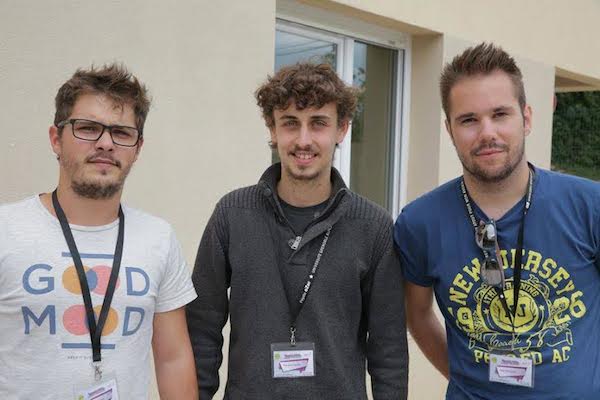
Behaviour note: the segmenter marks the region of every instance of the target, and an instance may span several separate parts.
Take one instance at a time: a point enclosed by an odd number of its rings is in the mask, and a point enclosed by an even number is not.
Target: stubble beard
[[[306,183],[312,181],[316,181],[322,173],[322,171],[316,170],[315,172],[308,174],[303,174],[301,169],[301,173],[296,173],[292,167],[285,165],[284,168],[286,175],[293,181],[300,183]]]
[[[474,162],[470,163],[466,161],[464,156],[459,158],[464,169],[477,180],[483,183],[497,183],[503,181],[511,175],[524,158],[525,144],[525,138],[523,138],[518,149],[516,149],[516,153],[514,158],[508,158],[500,171],[494,173],[490,173],[483,168],[482,168]]]
[[[73,180],[71,183],[72,191],[81,197],[94,200],[103,200],[111,198],[120,191],[123,185],[123,181],[103,184],[95,182],[80,182]]]
[[[82,165],[76,166],[70,161],[61,158],[61,163],[67,171],[75,169],[71,176],[70,186],[74,193],[83,198],[95,200],[105,200],[111,198],[122,190],[125,180],[131,169],[131,165],[124,168],[118,162],[116,167],[120,172],[118,176],[111,181],[94,180],[93,178],[86,177],[83,169],[87,161]]]

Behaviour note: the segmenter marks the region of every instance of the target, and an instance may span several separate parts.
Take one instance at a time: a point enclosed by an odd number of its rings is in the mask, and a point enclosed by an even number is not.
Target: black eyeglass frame
[[[97,121],[79,118],[72,118],[74,119],[69,119],[59,122],[55,127],[63,129],[65,125],[71,124],[74,127],[74,124],[79,121],[82,121],[91,123],[96,124],[102,127],[102,131],[101,131],[96,139],[83,138],[76,135],[74,128],[72,130],[73,136],[81,140],[87,141],[94,142],[98,141],[102,136],[107,129],[113,143],[113,144],[124,147],[133,147],[137,146],[143,136],[143,132],[137,128],[128,126],[120,125],[106,125],[102,123]],[[116,141],[113,135],[113,130],[118,128],[124,128],[131,129],[135,130],[138,134],[137,139],[135,143],[130,145],[123,144]]]

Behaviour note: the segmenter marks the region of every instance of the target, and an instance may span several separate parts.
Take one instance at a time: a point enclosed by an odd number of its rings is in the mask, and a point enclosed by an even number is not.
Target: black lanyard
[[[295,346],[296,342],[295,334],[296,330],[296,322],[309,294],[310,290],[313,286],[319,264],[323,254],[332,229],[332,227],[329,227],[326,232],[312,267],[308,274],[308,276],[298,300],[299,307],[294,311],[288,301],[288,305],[292,318],[290,326],[290,344]],[[285,288],[283,281],[283,277],[280,270],[279,272],[283,287]],[[287,295],[286,300],[287,302]]]
[[[531,205],[533,186],[533,173],[530,168],[527,193],[517,241],[516,258],[515,260],[513,290],[513,306],[512,311],[509,307],[503,292],[504,288],[495,287],[497,293],[504,308],[512,322],[514,328],[514,317],[516,315],[518,304],[521,279],[522,265],[522,257],[524,236],[525,218]],[[461,180],[461,189],[467,212],[474,229],[477,229],[477,223],[463,177]],[[490,256],[486,250],[482,250],[486,259]]]
[[[121,263],[123,249],[124,231],[124,215],[121,207],[119,205],[119,227],[116,247],[113,260],[113,264],[102,306],[97,322],[94,314],[89,287],[82,261],[65,214],[58,200],[56,189],[52,194],[52,200],[55,211],[60,224],[78,275],[85,307],[90,336],[93,353],[93,362],[98,364],[101,360],[101,334],[107,318],[114,293]],[[97,379],[102,376],[98,365],[95,365]]]

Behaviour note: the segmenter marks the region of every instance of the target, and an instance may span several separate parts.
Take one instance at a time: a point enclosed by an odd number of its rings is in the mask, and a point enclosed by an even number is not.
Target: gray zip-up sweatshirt
[[[366,399],[365,363],[370,371],[374,400],[407,399],[408,362],[402,275],[392,239],[392,218],[385,210],[347,189],[337,171],[332,169],[333,193],[325,210],[305,231],[295,250],[290,246],[295,236],[281,209],[275,190],[280,174],[280,164],[274,164],[264,173],[257,185],[233,191],[219,201],[201,239],[192,279],[199,297],[187,306],[187,319],[195,357],[201,400],[211,399],[219,385],[218,370],[222,361],[222,330],[229,314],[231,325],[228,371],[225,399],[238,400],[299,399]],[[298,299],[328,227],[332,229],[314,281],[296,324],[298,341],[315,343],[315,378],[272,379],[271,343],[289,342],[291,318],[289,299]]]

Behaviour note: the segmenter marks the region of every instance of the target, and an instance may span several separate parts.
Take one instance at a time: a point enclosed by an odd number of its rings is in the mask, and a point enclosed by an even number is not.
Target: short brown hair
[[[281,68],[275,75],[269,76],[267,81],[255,91],[255,97],[260,108],[267,127],[271,128],[275,125],[273,112],[275,109],[284,110],[294,101],[296,107],[300,110],[311,107],[320,108],[329,103],[336,102],[338,125],[350,120],[356,111],[359,89],[346,85],[338,76],[331,66],[327,64],[298,63],[294,65]]]
[[[119,105],[130,104],[133,109],[136,121],[136,128],[142,133],[151,102],[146,86],[130,73],[123,64],[113,63],[97,68],[93,66],[88,69],[78,69],[69,80],[60,87],[55,99],[56,110],[54,120],[55,126],[67,119],[71,114],[78,97],[83,94],[100,94],[106,96]]]
[[[440,80],[440,89],[442,102],[442,106],[448,120],[450,112],[450,91],[461,79],[478,75],[488,75],[497,71],[501,71],[507,74],[513,83],[515,93],[522,111],[526,104],[526,99],[522,76],[522,74],[514,59],[500,47],[493,44],[484,42],[476,46],[468,48],[461,54],[456,56],[450,63],[446,64],[442,72]]]

